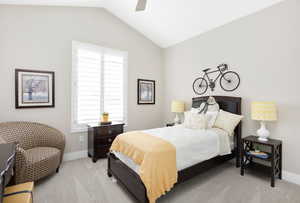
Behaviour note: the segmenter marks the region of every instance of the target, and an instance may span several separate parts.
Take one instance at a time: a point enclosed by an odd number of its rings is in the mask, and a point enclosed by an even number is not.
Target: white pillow
[[[199,113],[200,111],[200,109],[198,108],[191,108],[190,112],[193,113]]]
[[[207,128],[212,128],[214,125],[217,118],[219,112],[217,111],[209,111],[205,114],[206,116],[207,124]]]
[[[227,131],[230,135],[232,135],[236,126],[238,125],[241,120],[242,120],[243,116],[231,113],[221,110],[220,111],[215,122],[214,127],[220,128]]]
[[[210,111],[219,111],[220,107],[219,109],[219,105],[216,101],[214,97],[209,97],[207,101],[209,105],[207,107],[207,112]],[[206,103],[207,102],[202,102],[199,108],[199,110],[201,110],[205,107]]]
[[[185,118],[184,119],[184,124],[183,122],[184,127],[194,129],[206,129],[207,124],[206,123],[206,116],[203,114],[193,113],[189,111],[188,111],[184,113]]]

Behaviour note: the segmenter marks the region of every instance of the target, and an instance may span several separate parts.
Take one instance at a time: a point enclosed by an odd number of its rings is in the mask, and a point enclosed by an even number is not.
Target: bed
[[[143,203],[148,203],[148,201],[146,189],[140,177],[137,172],[137,168],[133,165],[128,162],[125,157],[123,157],[119,154],[109,153],[108,158],[108,166],[107,173],[109,177],[113,176],[117,179],[119,184],[125,188],[138,202]],[[233,137],[233,143],[231,152],[230,152],[225,155],[217,155],[204,161],[193,163],[191,167],[189,162],[188,167],[180,166],[178,168],[178,180],[176,185],[181,183],[191,178],[196,176],[209,169],[219,165],[231,159],[235,158],[236,163],[236,167],[240,167],[241,139],[242,130],[241,132],[242,123],[239,123],[235,130]],[[241,115],[241,98],[237,97],[214,96],[215,100],[219,104],[220,108],[226,111],[237,114]],[[192,107],[196,108],[200,106],[202,102],[206,101],[208,97],[197,97],[192,99]]]

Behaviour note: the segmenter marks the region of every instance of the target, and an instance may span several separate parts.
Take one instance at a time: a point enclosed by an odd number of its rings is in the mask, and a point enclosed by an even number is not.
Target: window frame
[[[78,77],[77,68],[77,59],[78,61],[77,53],[77,49],[82,48],[92,51],[96,51],[101,53],[101,73],[100,77],[102,82],[104,77],[103,71],[104,69],[104,54],[111,53],[114,55],[118,55],[124,57],[123,72],[123,101],[124,99],[123,108],[123,116],[125,125],[127,125],[128,101],[128,52],[109,48],[100,46],[93,44],[76,41],[72,41],[72,59],[71,90],[71,129],[71,133],[86,132],[88,128],[87,124],[80,124],[76,123],[78,99],[77,94],[77,75]],[[101,108],[103,112],[104,106],[104,88],[101,84]],[[100,120],[101,113],[99,117]]]

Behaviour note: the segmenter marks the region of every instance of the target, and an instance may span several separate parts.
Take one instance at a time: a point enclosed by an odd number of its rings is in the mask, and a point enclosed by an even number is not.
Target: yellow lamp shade
[[[180,101],[172,101],[171,110],[171,112],[178,113],[184,112],[185,106],[184,102]]]
[[[276,121],[277,119],[277,110],[276,106],[274,102],[252,102],[251,107],[251,117],[253,120],[266,121]]]

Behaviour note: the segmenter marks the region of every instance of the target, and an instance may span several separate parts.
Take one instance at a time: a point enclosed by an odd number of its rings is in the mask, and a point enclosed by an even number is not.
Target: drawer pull
[[[108,132],[109,134],[113,134],[111,133],[114,131],[110,130]]]
[[[112,139],[110,138],[109,137],[108,142],[112,142]]]

